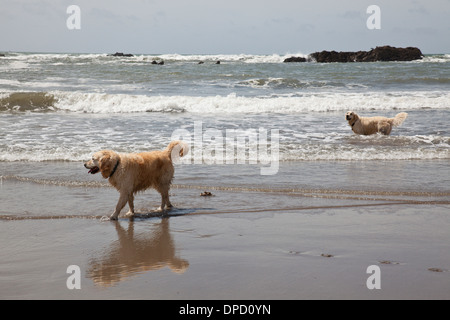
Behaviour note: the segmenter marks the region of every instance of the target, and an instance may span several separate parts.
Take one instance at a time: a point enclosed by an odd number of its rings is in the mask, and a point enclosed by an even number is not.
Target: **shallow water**
[[[176,215],[185,214],[256,211],[254,212],[297,210],[314,207],[323,208],[329,199],[336,200],[339,205],[349,205],[366,201],[375,205],[381,202],[387,203],[448,204],[450,193],[449,185],[450,177],[447,161],[393,161],[353,162],[349,161],[333,162],[284,162],[276,175],[261,176],[259,165],[203,165],[187,164],[177,165],[170,197],[176,208],[170,214]],[[100,218],[111,213],[118,198],[118,193],[99,175],[89,175],[81,163],[63,162],[45,162],[43,163],[0,163],[3,174],[0,178],[0,188],[2,196],[2,204],[0,214],[4,219],[78,217],[91,217]],[[160,215],[154,212],[159,205],[160,197],[155,191],[150,190],[136,196],[136,204],[141,214]],[[215,196],[205,198],[199,195],[207,190]]]

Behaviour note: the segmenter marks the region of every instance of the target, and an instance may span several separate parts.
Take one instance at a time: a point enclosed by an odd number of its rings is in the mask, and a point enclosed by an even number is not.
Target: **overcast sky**
[[[0,0],[0,51],[99,53],[112,53],[118,51],[127,53],[232,54],[265,54],[310,53],[323,50],[349,51],[366,50],[381,45],[404,46],[417,46],[425,53],[450,53],[450,0],[269,0],[128,0],[124,1],[108,0]],[[366,12],[369,5],[377,5],[381,10],[380,29],[368,30],[366,23],[371,15]],[[69,5],[77,5],[80,9],[80,29],[69,30],[66,22],[72,16],[66,12]]]

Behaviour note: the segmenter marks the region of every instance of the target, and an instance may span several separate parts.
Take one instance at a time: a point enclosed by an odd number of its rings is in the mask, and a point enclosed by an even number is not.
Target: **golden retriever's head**
[[[359,117],[358,116],[355,112],[352,111],[348,111],[346,114],[346,120],[350,122],[349,123],[353,122],[353,123],[357,121]]]
[[[88,170],[89,168],[89,173],[94,174],[100,172],[105,179],[111,177],[118,165],[120,160],[120,156],[116,153],[112,151],[108,150],[105,150],[94,153],[91,160],[87,161],[84,165]]]

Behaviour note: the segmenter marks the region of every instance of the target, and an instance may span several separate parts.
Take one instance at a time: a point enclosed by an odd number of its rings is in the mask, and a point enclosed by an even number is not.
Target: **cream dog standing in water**
[[[94,174],[100,172],[105,179],[109,179],[109,183],[119,191],[120,195],[115,211],[109,219],[116,220],[124,206],[128,201],[129,209],[127,216],[134,216],[134,196],[137,192],[152,188],[156,189],[161,194],[162,200],[160,210],[173,207],[169,200],[169,191],[174,173],[172,158],[185,156],[189,150],[188,145],[181,141],[172,141],[165,150],[149,152],[125,154],[120,154],[110,150],[103,150],[95,153],[90,161],[86,162],[84,166],[89,169],[89,173]]]
[[[378,133],[378,132],[385,135],[389,135],[393,127],[400,126],[404,122],[407,117],[407,113],[403,112],[398,114],[393,118],[381,117],[382,116],[370,117],[362,117],[358,116],[354,111],[350,111],[346,113],[346,119],[351,127],[353,132],[357,134],[366,135],[370,135]]]

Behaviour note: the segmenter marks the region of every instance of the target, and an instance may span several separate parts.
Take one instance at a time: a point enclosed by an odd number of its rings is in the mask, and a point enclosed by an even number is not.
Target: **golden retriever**
[[[370,135],[374,134],[379,133],[386,135],[390,134],[393,127],[399,126],[404,122],[407,117],[407,113],[403,112],[398,114],[393,118],[388,118],[379,116],[373,117],[361,117],[353,111],[346,112],[346,119],[351,127],[353,132],[357,134],[364,135]]]
[[[91,174],[95,174],[100,172],[105,179],[109,179],[109,183],[119,191],[120,195],[115,211],[109,218],[115,221],[128,201],[129,209],[127,216],[134,216],[134,196],[137,192],[152,188],[156,189],[161,194],[162,200],[160,210],[163,211],[166,207],[171,209],[172,205],[169,200],[169,190],[174,174],[174,169],[172,161],[175,157],[182,157],[188,153],[189,149],[187,144],[181,141],[173,141],[162,151],[144,152],[140,153],[120,154],[110,150],[103,150],[95,153],[92,158],[84,164]]]

